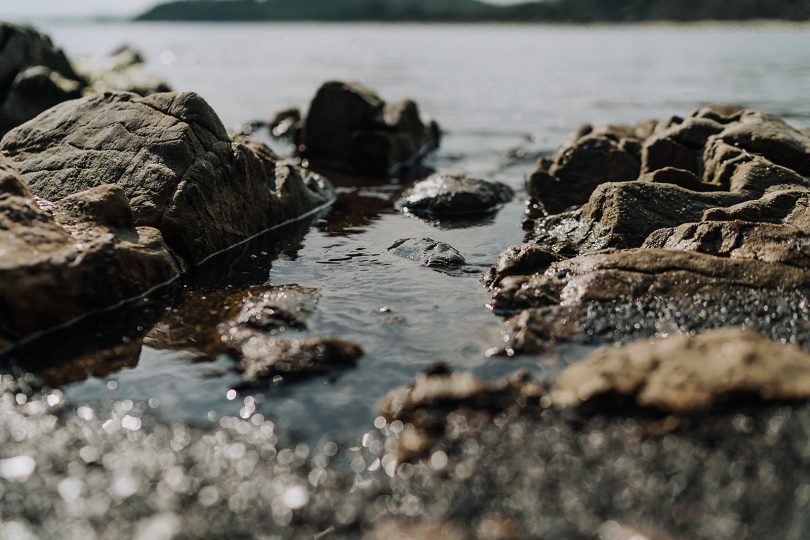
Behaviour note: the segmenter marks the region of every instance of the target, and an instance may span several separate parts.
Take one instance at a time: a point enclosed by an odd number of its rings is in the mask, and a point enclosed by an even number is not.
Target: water
[[[390,100],[410,96],[447,131],[441,151],[427,163],[436,169],[461,171],[507,183],[519,192],[515,200],[493,217],[462,227],[441,226],[395,212],[391,206],[405,183],[335,178],[342,194],[332,211],[308,223],[288,228],[281,242],[277,232],[240,248],[199,269],[154,310],[183,309],[183,298],[197,299],[214,289],[292,283],[321,289],[320,302],[305,334],[338,336],[358,341],[367,352],[356,367],[332,378],[320,377],[229,397],[227,392],[240,382],[231,358],[209,358],[190,347],[166,351],[149,341],[124,354],[123,367],[76,374],[62,387],[70,404],[94,404],[115,400],[151,401],[159,417],[210,426],[222,415],[237,415],[251,396],[261,413],[298,438],[352,440],[374,419],[376,402],[384,395],[439,359],[492,378],[525,366],[538,375],[550,375],[582,351],[566,348],[545,356],[506,360],[484,355],[500,341],[500,320],[483,307],[489,298],[478,279],[504,247],[520,241],[524,177],[533,169],[532,156],[553,150],[563,135],[581,123],[628,122],[686,112],[702,102],[730,102],[777,113],[798,124],[810,124],[810,26],[666,26],[606,27],[256,24],[218,25],[59,23],[42,27],[73,56],[97,56],[128,42],[141,49],[177,90],[195,90],[208,100],[229,127],[270,116],[278,107],[305,106],[323,80],[338,78],[361,79]],[[466,272],[455,276],[432,271],[386,253],[386,248],[399,238],[425,236],[451,244],[468,258]],[[134,327],[155,325],[156,315],[124,322],[129,337]],[[508,159],[508,153],[519,146],[526,150],[527,159]]]

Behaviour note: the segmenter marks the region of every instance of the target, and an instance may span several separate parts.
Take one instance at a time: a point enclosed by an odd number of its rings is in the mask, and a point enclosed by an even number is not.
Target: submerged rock
[[[386,175],[394,173],[400,168],[417,162],[439,146],[440,134],[438,126],[434,121],[422,121],[417,104],[409,100],[387,104],[372,90],[356,82],[331,81],[324,84],[318,91],[309,108],[300,142],[300,155],[317,166],[373,175]]]
[[[458,268],[466,264],[466,261],[459,251],[448,244],[428,238],[413,238],[400,240],[394,243],[388,250],[390,252],[398,256],[414,260],[424,266],[442,269],[453,269]]]
[[[35,200],[13,170],[4,164],[0,167],[0,302],[0,349],[38,333],[69,323],[91,312],[105,309],[137,296],[176,277],[178,270],[158,230],[147,227],[136,227],[127,199],[118,186],[103,185],[74,194],[56,203]]]
[[[290,339],[274,338],[259,334],[254,334],[242,340],[238,351],[241,357],[237,368],[240,372],[245,383],[254,385],[262,381],[272,380],[276,377],[289,378],[326,374],[354,366],[357,359],[363,355],[363,350],[359,345],[348,340],[318,337],[299,339]]]
[[[400,210],[423,216],[443,218],[484,215],[494,211],[514,198],[514,191],[504,184],[469,177],[444,174],[438,174],[418,182],[410,189],[404,193],[395,206]]]
[[[571,366],[561,374],[551,394],[552,400],[558,406],[568,407],[583,404],[598,398],[617,397],[629,399],[637,406],[656,409],[665,412],[684,414],[704,411],[719,402],[741,396],[773,401],[792,401],[810,398],[810,354],[797,348],[776,343],[757,334],[736,329],[728,329],[695,336],[679,336],[633,343],[620,348],[606,348]]]
[[[129,198],[137,225],[159,228],[170,247],[187,262],[195,263],[273,226],[298,217],[331,201],[334,196],[331,185],[323,178],[281,160],[263,144],[245,139],[230,139],[218,117],[203,99],[194,93],[162,93],[143,98],[134,94],[116,92],[63,103],[7,134],[0,142],[0,149],[22,173],[30,189],[38,196],[54,201],[105,182],[119,185]]]

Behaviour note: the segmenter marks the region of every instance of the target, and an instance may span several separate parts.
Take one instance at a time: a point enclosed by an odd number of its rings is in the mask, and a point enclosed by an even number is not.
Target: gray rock
[[[414,238],[410,239],[403,239],[396,242],[387,250],[400,257],[411,259],[418,262],[423,266],[441,269],[456,269],[466,264],[466,260],[460,252],[448,244],[428,238]]]
[[[444,174],[437,174],[419,182],[405,192],[395,205],[399,210],[423,216],[443,218],[484,215],[494,211],[514,197],[513,190],[504,184],[463,176]]]
[[[438,147],[440,136],[439,129],[435,122],[422,120],[417,105],[408,100],[388,105],[372,90],[357,82],[330,81],[326,83],[319,89],[310,106],[300,141],[302,145],[300,155],[318,166],[371,175],[383,175],[394,174],[399,169],[419,161],[427,154]]]
[[[76,99],[82,96],[83,84],[77,81],[67,78],[55,71],[43,66],[37,66],[25,69],[16,76],[8,90],[0,108],[0,133],[3,133],[34,118],[49,108],[59,103],[72,99]]]
[[[176,277],[178,270],[158,230],[147,227],[136,227],[128,201],[119,186],[103,185],[70,196],[55,204],[35,201],[13,169],[3,164],[0,169],[0,290],[0,325],[0,349],[36,334],[67,324],[88,313],[112,307],[147,291]]]
[[[188,263],[195,263],[273,226],[301,216],[333,199],[333,189],[325,179],[281,160],[263,144],[245,139],[231,140],[217,116],[204,100],[194,93],[163,93],[143,98],[131,93],[109,93],[60,104],[3,137],[0,148],[21,171],[30,189],[38,196],[55,201],[104,182],[119,185],[129,198],[137,224],[160,229],[170,247]]]

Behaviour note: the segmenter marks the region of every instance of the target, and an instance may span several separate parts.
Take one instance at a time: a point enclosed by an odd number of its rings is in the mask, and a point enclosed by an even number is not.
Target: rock
[[[729,289],[790,290],[810,286],[810,271],[786,265],[759,261],[723,258],[695,252],[685,252],[654,249],[630,249],[585,255],[553,265],[545,275],[563,280],[566,284],[561,293],[562,305],[575,305],[589,301],[631,300],[645,295],[680,296],[702,293],[710,294]]]
[[[789,225],[735,221],[705,221],[700,223],[685,224],[678,227],[656,231],[645,241],[644,248],[691,251],[732,258],[749,259],[810,269],[810,230]]]
[[[698,152],[665,135],[660,135],[646,141],[643,147],[641,171],[646,173],[669,167],[681,169],[696,173],[698,172],[698,160],[699,156]]]
[[[77,63],[77,69],[89,83],[88,93],[100,93],[115,91],[122,91],[135,93],[142,96],[171,91],[170,85],[160,76],[148,69],[144,56],[141,52],[130,46],[122,46],[109,56],[98,60],[84,60]]]
[[[639,157],[627,149],[625,139],[621,139],[612,134],[601,135],[590,132],[572,143],[561,148],[555,156],[553,162],[548,170],[541,166],[533,173],[528,182],[529,198],[534,202],[540,202],[549,213],[556,214],[576,205],[585,203],[595,188],[605,182],[634,180],[639,176],[640,168]]]
[[[608,348],[597,352],[570,367],[561,374],[551,394],[553,404],[563,407],[577,406],[600,398],[618,398],[631,401],[636,406],[679,414],[692,414],[706,410],[719,403],[737,397],[754,396],[765,401],[785,401],[804,400],[810,397],[810,355],[800,349],[771,341],[757,334],[737,329],[727,329],[694,336],[676,336],[664,339],[636,342],[620,348]]]
[[[745,202],[725,208],[718,208],[707,210],[702,219],[704,221],[730,221],[737,220],[753,222],[779,223],[792,224],[805,229],[810,229],[810,192],[806,190],[788,190],[768,193],[759,199]]]
[[[296,140],[299,131],[302,127],[302,115],[298,108],[291,107],[279,110],[273,116],[268,124],[271,136],[275,138],[293,142]]]
[[[560,260],[558,255],[535,244],[523,244],[510,247],[500,254],[494,267],[489,270],[482,280],[486,286],[491,288],[497,285],[505,278],[511,276],[527,275],[544,272],[551,264]]]
[[[44,209],[30,196],[22,181],[9,166],[0,166],[0,314],[0,340],[8,346],[31,336],[69,323],[92,312],[109,308],[140,295],[176,277],[178,272],[173,260],[158,230],[146,227],[135,227],[126,197],[118,186],[102,185],[73,195],[55,204],[43,202]]]
[[[558,305],[561,299],[560,295],[564,287],[564,283],[553,277],[537,274],[528,276],[524,275],[505,277],[494,290],[492,299],[488,307],[497,313],[502,314],[530,308]]]
[[[64,53],[53,45],[49,37],[31,28],[0,22],[0,136],[21,123],[36,116],[56,103],[55,99],[72,99],[77,91],[81,91],[85,86],[81,78],[74,70]]]
[[[362,540],[410,540],[414,539],[427,540],[470,540],[474,538],[467,530],[451,523],[404,523],[391,520],[387,520],[375,525],[371,531],[363,535]]]
[[[790,126],[779,117],[758,111],[745,111],[739,114],[739,121],[728,125],[722,132],[716,135],[716,139],[729,145],[763,157],[775,164],[792,170],[801,175],[806,177],[810,176],[810,136]]]
[[[659,184],[643,181],[601,184],[594,192],[589,201],[580,211],[553,216],[539,220],[534,231],[534,241],[542,247],[564,255],[584,253],[610,248],[629,248],[641,246],[649,235],[658,229],[676,226],[686,222],[697,221],[711,208],[726,207],[742,202],[755,196],[725,192],[695,192],[670,184]]]
[[[246,326],[254,329],[266,331],[282,328],[306,328],[306,320],[314,311],[319,298],[319,289],[301,287],[296,285],[284,285],[274,287],[255,289],[250,290],[242,300],[242,309],[233,319],[229,326],[234,327]]]
[[[395,205],[400,210],[418,215],[434,217],[454,217],[483,215],[493,212],[513,198],[514,192],[505,184],[468,177],[444,174],[438,174],[416,183],[410,190],[405,192]]]
[[[582,325],[579,321],[585,317],[583,310],[580,306],[549,306],[547,307],[525,309],[505,322],[503,330],[504,346],[491,350],[488,354],[497,354],[503,356],[513,356],[517,354],[540,354],[548,352],[550,348],[557,343],[572,343],[584,335]]]
[[[424,122],[420,117],[417,105],[408,100],[388,105],[373,91],[359,83],[332,81],[324,84],[318,91],[310,106],[301,139],[302,147],[299,154],[317,166],[364,174],[377,175],[394,174],[400,168],[419,161],[427,154],[438,147],[440,136],[438,127],[433,121]]]
[[[679,169],[672,167],[665,167],[654,171],[646,173],[639,177],[638,181],[662,184],[671,184],[688,190],[700,192],[723,191],[722,187],[715,184],[709,184],[704,182],[692,172],[683,169]]]
[[[434,368],[418,375],[410,385],[393,390],[383,398],[379,406],[380,414],[388,421],[398,420],[410,426],[404,434],[397,452],[397,462],[416,460],[428,455],[433,441],[440,438],[450,424],[459,416],[466,419],[471,428],[473,424],[489,423],[494,416],[521,402],[532,400],[536,402],[545,394],[546,388],[533,381],[526,372],[520,371],[501,381],[489,383],[468,372],[452,372],[445,364],[437,364]]]
[[[334,197],[331,185],[325,179],[281,160],[263,144],[245,139],[231,140],[217,116],[204,100],[194,93],[162,93],[143,98],[134,94],[115,92],[66,102],[50,109],[32,121],[9,132],[0,142],[0,149],[22,173],[29,187],[37,196],[54,201],[105,182],[119,185],[128,196],[137,225],[159,228],[172,250],[189,263],[195,263],[273,226],[299,217],[329,202]]]
[[[326,374],[354,366],[357,359],[364,354],[360,346],[348,340],[323,338],[289,339],[272,338],[261,334],[253,334],[241,343],[238,351],[241,357],[238,367],[246,384],[255,384],[278,376],[284,378],[294,378],[307,375]]]
[[[442,269],[456,269],[466,264],[466,261],[459,251],[448,244],[442,242],[438,242],[429,238],[400,239],[387,249],[390,252],[398,256],[414,260],[424,266]]]
[[[0,133],[3,133],[34,118],[49,108],[64,101],[81,97],[83,87],[82,83],[65,77],[59,73],[43,66],[35,66],[21,71],[13,81],[6,94],[5,99],[0,107]]]
[[[315,310],[320,294],[318,289],[289,284],[276,286],[256,286],[241,290],[187,290],[183,296],[175,302],[175,309],[168,313],[154,327],[147,338],[147,344],[154,349],[185,350],[197,351],[212,357],[225,352],[239,349],[246,336],[261,333],[277,335],[289,330],[298,330],[307,328],[307,320]]]

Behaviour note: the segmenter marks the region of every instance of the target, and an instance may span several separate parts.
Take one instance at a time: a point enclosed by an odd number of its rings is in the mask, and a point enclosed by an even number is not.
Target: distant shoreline
[[[8,21],[20,24],[108,24],[145,26],[150,25],[240,25],[260,26],[264,25],[281,26],[305,25],[354,26],[520,26],[524,27],[535,26],[564,27],[640,27],[644,26],[689,27],[709,26],[714,27],[777,27],[810,28],[810,21],[798,21],[782,19],[754,19],[734,21],[728,20],[713,20],[709,19],[694,21],[665,20],[629,21],[622,22],[610,21],[576,22],[550,21],[373,21],[366,20],[352,21],[317,20],[318,19],[290,21],[266,20],[145,20],[123,17],[37,17],[29,19],[11,18]]]

